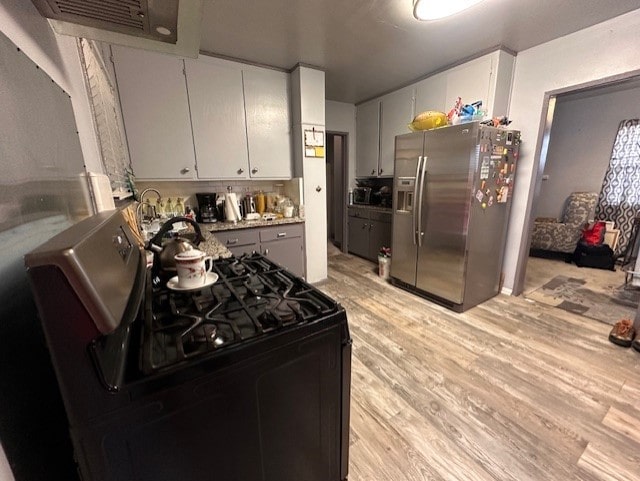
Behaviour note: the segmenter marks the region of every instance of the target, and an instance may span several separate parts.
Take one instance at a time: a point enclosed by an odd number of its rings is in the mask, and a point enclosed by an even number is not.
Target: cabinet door
[[[198,177],[204,179],[241,179],[249,177],[246,129],[241,66],[227,61],[201,56],[198,60],[186,59],[185,64],[193,134],[197,163]]]
[[[380,132],[380,153],[379,166],[377,174],[380,176],[393,176],[395,148],[395,139],[396,135],[406,134],[410,132],[408,125],[413,119],[414,88],[408,87],[386,95],[382,98]]]
[[[447,105],[447,92],[446,73],[441,73],[418,82],[415,86],[416,90],[415,109],[415,115],[431,110],[439,111],[447,113],[455,104]]]
[[[348,247],[349,252],[365,258],[369,258],[369,220],[353,217],[348,217],[348,236],[349,240]]]
[[[364,177],[377,176],[380,142],[380,100],[374,100],[357,107],[356,122],[356,137],[357,149],[356,172],[356,177]]]
[[[490,81],[492,69],[492,55],[486,55],[457,67],[446,72],[446,104],[448,109],[452,109],[457,98],[461,97],[463,104],[469,104],[482,99],[484,109],[488,107],[490,87]]]
[[[368,257],[372,260],[376,260],[379,252],[382,247],[391,247],[391,223],[374,220],[371,220],[369,224],[369,248]]]
[[[220,231],[214,232],[214,236],[227,248],[236,256],[246,253],[250,253],[259,250],[259,236],[257,230],[253,229],[242,229],[238,230]]]
[[[303,240],[300,236],[296,238],[289,238],[268,242],[261,243],[262,253],[268,258],[294,274],[300,277],[304,276],[304,263]]]
[[[122,109],[125,128],[132,166],[136,176],[141,179],[181,179],[190,180],[195,177],[195,158],[184,71],[184,64],[182,59],[167,55],[122,47],[112,46],[118,88]]]
[[[292,161],[289,75],[275,70],[252,68],[244,68],[243,72],[246,118],[250,172],[251,178],[267,178],[288,179],[292,177]]]

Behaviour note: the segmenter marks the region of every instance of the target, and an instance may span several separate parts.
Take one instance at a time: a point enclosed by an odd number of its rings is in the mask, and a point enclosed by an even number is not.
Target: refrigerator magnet
[[[476,198],[478,202],[482,202],[484,195],[482,191],[480,190],[478,190],[476,194]]]
[[[502,186],[497,194],[497,202],[500,203],[506,203],[507,201],[508,193],[508,189],[506,186]]]
[[[494,200],[493,196],[490,196],[487,203],[490,208],[493,204]]]

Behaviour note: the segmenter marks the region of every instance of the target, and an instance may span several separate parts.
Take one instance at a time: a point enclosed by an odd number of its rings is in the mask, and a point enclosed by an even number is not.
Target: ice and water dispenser
[[[415,183],[416,179],[412,177],[397,177],[394,188],[396,199],[395,205],[396,207],[396,212],[401,213],[409,213],[413,211],[414,199]]]

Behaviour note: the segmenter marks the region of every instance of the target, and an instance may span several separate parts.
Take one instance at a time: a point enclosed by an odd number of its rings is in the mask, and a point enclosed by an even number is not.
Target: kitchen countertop
[[[299,223],[305,223],[304,219],[297,217],[276,219],[270,221],[264,220],[247,221],[243,220],[236,223],[226,222],[220,222],[203,224],[199,224],[203,232],[210,232],[215,233],[215,232],[232,230],[271,226],[276,225]]]
[[[368,211],[372,211],[389,213],[393,212],[391,207],[384,207],[371,205],[359,204],[350,204],[346,207],[350,208],[363,209]]]
[[[214,258],[214,260],[221,258],[227,258],[232,257],[232,254],[216,237],[207,230],[203,229],[202,233],[204,237],[204,241],[198,246],[198,248]]]

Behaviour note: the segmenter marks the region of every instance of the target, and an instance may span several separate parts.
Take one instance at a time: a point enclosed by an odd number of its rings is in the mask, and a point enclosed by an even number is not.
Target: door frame
[[[592,90],[603,87],[625,82],[635,78],[640,78],[640,70],[634,70],[624,73],[606,77],[587,82],[552,90],[545,92],[532,170],[533,174],[529,186],[527,204],[525,215],[524,225],[527,233],[520,245],[513,287],[511,294],[518,297],[524,290],[526,271],[534,225],[533,220],[533,214],[538,203],[542,184],[542,178],[546,164],[549,144],[551,136],[557,97],[569,94]]]
[[[330,135],[337,135],[342,137],[342,186],[343,196],[341,204],[342,216],[342,238],[341,251],[346,254],[348,251],[348,226],[347,224],[348,220],[347,216],[349,178],[349,165],[351,161],[348,156],[349,150],[349,132],[341,131],[327,130],[326,132],[327,144]]]

